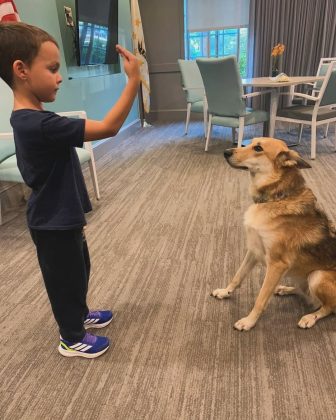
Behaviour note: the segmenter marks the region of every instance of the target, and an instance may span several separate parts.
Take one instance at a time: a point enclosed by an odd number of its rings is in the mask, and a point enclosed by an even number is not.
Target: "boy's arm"
[[[84,141],[98,140],[116,135],[124,122],[131,108],[139,87],[140,80],[139,67],[139,63],[137,58],[127,50],[118,45],[117,46],[117,50],[123,58],[125,71],[128,77],[128,81],[120,97],[116,103],[107,114],[102,121],[86,120],[85,127]]]

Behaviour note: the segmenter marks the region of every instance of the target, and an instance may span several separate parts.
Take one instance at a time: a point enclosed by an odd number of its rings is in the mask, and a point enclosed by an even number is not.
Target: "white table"
[[[289,87],[301,84],[313,83],[319,80],[323,80],[323,77],[313,76],[297,76],[293,77],[289,77],[289,81],[285,82],[276,82],[272,81],[269,77],[260,77],[256,78],[242,79],[242,83],[244,87],[265,88],[271,89],[270,108],[269,136],[274,138],[275,122],[275,118],[277,110],[279,100],[280,92],[280,87]]]

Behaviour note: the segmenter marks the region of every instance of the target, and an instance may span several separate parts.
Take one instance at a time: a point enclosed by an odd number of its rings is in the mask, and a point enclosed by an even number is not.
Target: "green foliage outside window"
[[[246,78],[247,74],[247,54],[248,32],[248,28],[233,28],[199,32],[190,32],[187,34],[189,59],[194,59],[202,57],[222,57],[230,55],[236,55],[239,65],[241,76]]]

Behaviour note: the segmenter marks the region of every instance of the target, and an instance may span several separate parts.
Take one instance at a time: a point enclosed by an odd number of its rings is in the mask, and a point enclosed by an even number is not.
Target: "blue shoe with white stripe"
[[[111,311],[107,310],[102,310],[104,311],[90,311],[87,316],[84,322],[84,327],[85,329],[92,328],[102,328],[106,326],[112,321],[113,317],[113,315]]]
[[[107,337],[100,336],[96,336],[88,333],[87,332],[83,339],[79,342],[74,342],[66,340],[60,337],[60,344],[58,349],[61,354],[66,357],[73,357],[77,356],[87,358],[95,358],[101,355],[107,351],[109,347],[109,341]]]

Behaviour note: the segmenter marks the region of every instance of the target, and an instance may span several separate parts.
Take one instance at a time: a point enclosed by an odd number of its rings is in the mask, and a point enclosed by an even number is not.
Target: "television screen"
[[[118,39],[118,0],[76,0],[77,30],[77,57],[78,65],[111,64],[116,64],[118,61],[118,54],[115,49]]]

